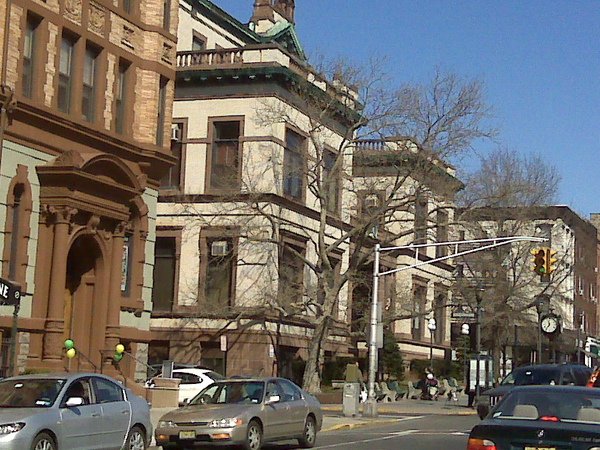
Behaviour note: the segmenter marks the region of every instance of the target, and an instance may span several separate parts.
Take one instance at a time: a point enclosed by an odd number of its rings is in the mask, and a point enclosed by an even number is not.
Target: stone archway
[[[104,263],[102,253],[96,241],[92,235],[84,234],[77,237],[73,242],[68,252],[65,285],[64,314],[64,338],[72,338],[75,342],[81,357],[74,360],[78,367],[70,367],[79,370],[90,370],[100,367],[101,363],[100,351],[103,347],[104,335],[106,324],[106,311],[102,296],[104,272]]]

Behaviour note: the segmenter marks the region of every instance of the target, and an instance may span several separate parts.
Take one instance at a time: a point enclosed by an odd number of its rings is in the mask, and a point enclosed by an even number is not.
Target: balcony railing
[[[342,100],[346,97],[357,101],[357,94],[350,89],[340,84],[327,82],[306,64],[295,56],[276,44],[264,44],[262,45],[252,45],[241,48],[218,49],[187,51],[178,51],[176,57],[176,70],[181,71],[197,71],[223,69],[237,69],[257,67],[285,67],[325,92]]]

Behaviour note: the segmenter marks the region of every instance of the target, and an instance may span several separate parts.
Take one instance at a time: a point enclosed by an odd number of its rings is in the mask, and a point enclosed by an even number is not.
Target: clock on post
[[[544,315],[541,319],[541,323],[540,324],[542,332],[548,334],[552,334],[556,333],[559,329],[559,317],[553,313]]]

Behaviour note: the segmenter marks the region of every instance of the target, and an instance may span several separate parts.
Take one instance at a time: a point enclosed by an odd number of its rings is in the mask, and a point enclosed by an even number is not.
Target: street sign
[[[0,305],[16,305],[20,303],[21,293],[18,286],[7,280],[0,278]]]
[[[475,312],[472,309],[469,305],[455,305],[452,310],[451,315],[451,319],[455,319],[456,321],[475,320],[476,316]]]

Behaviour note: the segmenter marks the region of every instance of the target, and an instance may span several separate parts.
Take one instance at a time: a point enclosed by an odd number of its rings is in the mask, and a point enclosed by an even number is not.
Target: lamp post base
[[[375,399],[367,399],[364,405],[363,410],[363,416],[366,417],[373,417],[373,418],[378,416],[377,409],[377,403]]]

